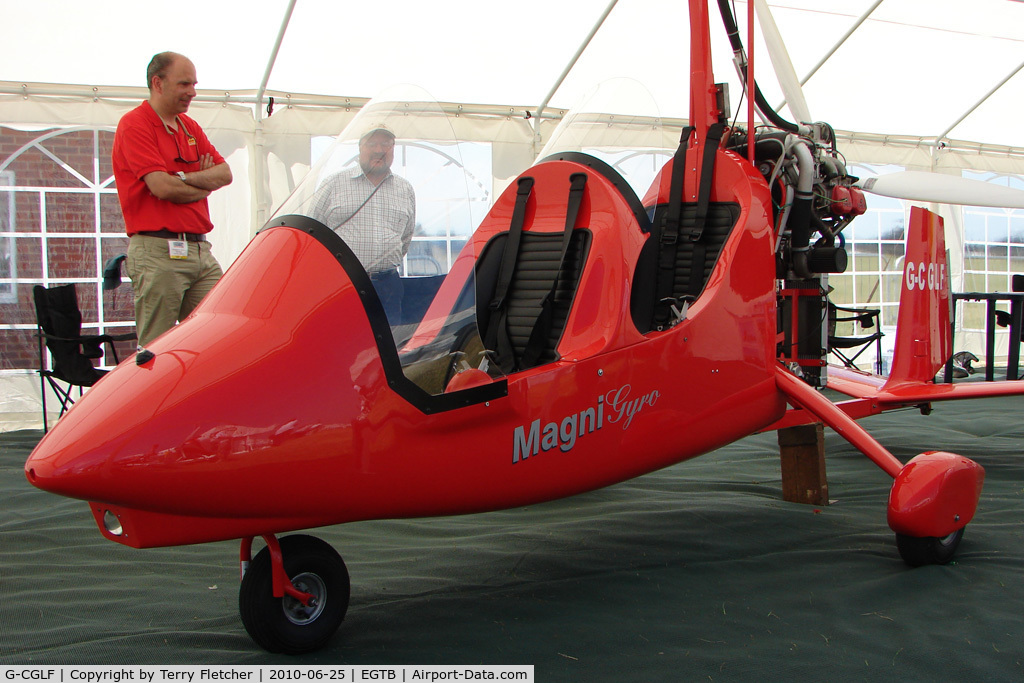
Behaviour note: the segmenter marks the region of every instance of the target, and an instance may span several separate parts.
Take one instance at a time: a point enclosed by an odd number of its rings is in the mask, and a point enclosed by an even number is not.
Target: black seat
[[[544,232],[534,229],[533,219],[527,219],[527,209],[534,192],[535,178],[529,174],[517,178],[515,202],[508,231],[494,235],[487,242],[476,264],[476,304],[477,320],[486,351],[504,375],[558,360],[557,350],[586,261],[592,235],[588,228],[575,226],[586,191],[588,173],[579,171],[580,160],[550,159],[541,164],[560,165],[567,176],[569,190],[565,198],[564,228],[559,232]],[[550,193],[554,176],[546,175],[544,193]]]
[[[46,384],[50,386],[61,404],[61,417],[75,401],[71,394],[74,387],[78,387],[78,395],[82,396],[83,388],[92,386],[107,371],[94,366],[92,361],[103,357],[102,344],[108,344],[116,365],[119,361],[113,342],[137,339],[134,333],[118,335],[81,335],[82,316],[79,308],[75,284],[67,284],[48,288],[38,284],[33,290],[37,323],[37,334],[39,341],[39,367],[44,423],[44,431],[49,431],[46,404]],[[46,350],[49,350],[50,363],[48,368],[46,361]]]
[[[675,301],[695,300],[705,286],[726,242],[739,218],[740,208],[738,204],[729,202],[710,202],[699,244],[684,237],[697,223],[697,203],[686,203],[682,206],[679,238],[673,260],[671,293],[669,298]],[[631,295],[631,312],[634,323],[642,334],[655,329],[655,310],[658,303],[657,283],[662,216],[668,209],[668,203],[656,206],[651,236],[644,245],[639,257]]]
[[[560,341],[589,248],[591,237],[589,230],[579,228],[573,231],[564,261],[562,259],[562,233],[523,232],[513,278],[508,288],[506,327],[514,362],[501,369],[505,372],[528,369],[521,364],[546,295],[552,290],[552,282],[556,282],[552,304],[551,324],[543,340],[534,366],[557,360],[557,346]],[[490,323],[491,311],[488,305],[496,285],[500,266],[508,236],[506,232],[497,235],[489,241],[481,255],[477,268],[477,312],[479,329],[487,330]]]
[[[834,355],[848,368],[859,369],[854,362],[874,343],[876,353],[875,369],[877,374],[882,374],[881,338],[885,335],[880,330],[880,309],[863,309],[839,306],[828,300],[828,341],[829,351]],[[861,336],[842,336],[835,334],[838,323],[857,323],[863,329],[875,328],[875,332]],[[855,354],[850,352],[856,348]]]

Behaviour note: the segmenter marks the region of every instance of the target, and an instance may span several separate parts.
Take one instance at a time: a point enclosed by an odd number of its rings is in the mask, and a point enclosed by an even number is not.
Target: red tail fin
[[[908,382],[930,382],[952,353],[952,335],[950,327],[950,306],[949,269],[947,265],[942,217],[922,208],[912,207],[906,239],[906,253],[892,369],[886,387]]]

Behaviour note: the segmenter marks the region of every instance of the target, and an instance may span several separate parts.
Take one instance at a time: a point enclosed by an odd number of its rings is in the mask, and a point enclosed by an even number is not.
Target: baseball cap
[[[395,139],[395,133],[385,124],[379,123],[377,124],[373,124],[369,130],[360,137],[360,143],[362,143],[373,135],[379,132],[384,134],[391,139]]]

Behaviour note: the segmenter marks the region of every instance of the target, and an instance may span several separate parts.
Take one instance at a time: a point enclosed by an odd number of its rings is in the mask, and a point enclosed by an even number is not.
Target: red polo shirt
[[[128,235],[143,231],[166,229],[176,232],[205,234],[213,228],[206,199],[191,203],[179,204],[160,199],[151,194],[143,178],[148,173],[159,171],[175,174],[179,171],[200,171],[199,160],[203,154],[211,154],[216,164],[224,163],[224,159],[213,146],[197,123],[186,115],[179,115],[179,126],[177,132],[171,134],[146,100],[138,107],[124,115],[119,122],[113,143],[112,160],[115,181]]]

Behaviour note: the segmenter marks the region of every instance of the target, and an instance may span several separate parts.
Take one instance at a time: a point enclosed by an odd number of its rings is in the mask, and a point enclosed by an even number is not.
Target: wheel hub
[[[291,579],[293,586],[298,590],[309,594],[313,596],[308,606],[293,597],[286,595],[282,598],[282,609],[285,616],[291,623],[300,626],[308,624],[316,620],[323,611],[326,604],[327,594],[326,585],[318,575],[309,572],[299,574]]]

